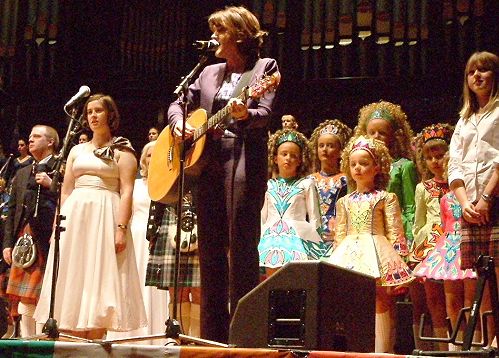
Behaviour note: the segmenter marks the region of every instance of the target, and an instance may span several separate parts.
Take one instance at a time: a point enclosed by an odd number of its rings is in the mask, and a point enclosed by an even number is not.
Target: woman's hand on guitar
[[[236,120],[247,120],[249,117],[248,109],[245,103],[241,100],[237,98],[231,98],[228,103],[231,107],[231,116]]]
[[[177,139],[180,139],[182,135],[182,131],[183,123],[182,121],[177,121],[175,125],[173,133]],[[188,122],[186,122],[185,137],[188,138],[192,137],[192,136],[194,132],[195,128],[191,126]]]

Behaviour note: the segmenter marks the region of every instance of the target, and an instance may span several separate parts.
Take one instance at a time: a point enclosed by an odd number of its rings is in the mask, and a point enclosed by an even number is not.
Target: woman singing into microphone
[[[259,53],[265,32],[261,30],[257,18],[244,7],[227,7],[210,15],[208,22],[214,38],[219,44],[214,55],[226,62],[208,66],[201,72],[198,78],[188,89],[186,95],[169,105],[168,120],[175,136],[181,137],[183,112],[182,100],[187,100],[189,110],[203,108],[209,113],[215,113],[229,103],[232,112],[227,119],[227,128],[222,135],[215,136],[209,133],[204,155],[208,162],[198,179],[198,218],[199,252],[201,275],[201,338],[222,342],[227,342],[230,318],[236,307],[239,299],[258,284],[259,276],[257,242],[260,235],[260,214],[266,186],[267,127],[275,94],[269,93],[259,100],[251,99],[246,103],[234,98],[240,94],[236,89],[240,87],[239,82],[247,78],[250,86],[265,73],[271,74],[277,71],[276,60],[267,58],[259,59]],[[193,127],[186,125],[187,136],[192,135]]]

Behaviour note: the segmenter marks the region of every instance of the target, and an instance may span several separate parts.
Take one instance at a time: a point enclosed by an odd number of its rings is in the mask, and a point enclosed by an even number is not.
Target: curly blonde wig
[[[414,159],[411,149],[411,141],[414,135],[409,123],[407,116],[400,106],[386,101],[378,101],[365,106],[360,109],[359,114],[358,124],[355,128],[354,132],[354,136],[367,135],[367,126],[372,117],[371,117],[375,111],[381,111],[389,114],[391,118],[386,120],[391,124],[393,131],[393,136],[394,140],[389,149],[391,157],[397,159],[401,158]]]
[[[312,171],[314,172],[319,171],[321,166],[318,157],[318,140],[320,136],[326,133],[335,135],[339,139],[341,146],[341,151],[344,149],[346,144],[350,138],[352,134],[352,129],[336,118],[331,120],[326,120],[320,124],[316,127],[311,136],[309,143],[309,148],[311,152],[312,164]]]
[[[303,177],[309,173],[310,161],[310,152],[307,138],[299,131],[292,129],[282,129],[275,132],[268,140],[268,178],[276,178],[279,174],[277,164],[275,164],[274,160],[277,154],[278,148],[282,143],[289,141],[296,143],[301,149],[301,163],[297,170],[297,177]]]
[[[429,169],[426,163],[425,156],[426,152],[441,148],[446,152],[448,152],[450,141],[454,128],[453,126],[445,123],[439,123],[425,127],[417,136],[416,143],[416,165],[422,180],[426,180],[430,179],[434,176]]]
[[[390,179],[390,172],[392,161],[392,157],[391,157],[388,149],[382,141],[365,137],[364,135],[359,136],[354,136],[348,143],[342,153],[341,170],[347,177],[347,184],[350,192],[357,189],[356,183],[351,175],[350,166],[350,155],[354,149],[357,150],[364,150],[361,148],[366,147],[373,157],[380,170],[375,179],[375,189],[381,190],[385,190]]]

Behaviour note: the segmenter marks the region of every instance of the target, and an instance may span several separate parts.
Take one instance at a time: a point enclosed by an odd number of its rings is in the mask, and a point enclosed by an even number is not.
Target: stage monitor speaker
[[[373,352],[375,332],[375,278],[320,261],[290,262],[251,291],[239,301],[230,326],[229,343],[237,347],[260,348],[277,348],[311,350],[327,350],[361,352]]]

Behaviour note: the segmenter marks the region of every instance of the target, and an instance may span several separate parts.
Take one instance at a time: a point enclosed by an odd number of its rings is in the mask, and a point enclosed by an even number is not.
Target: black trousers
[[[260,213],[266,188],[267,154],[265,138],[240,138],[222,138],[215,142],[208,143],[205,153],[208,158],[207,164],[199,179],[197,198],[199,244],[199,252],[201,275],[201,337],[223,343],[228,341],[230,319],[237,306],[239,299],[256,286],[259,281],[258,251],[257,247],[260,235]]]

